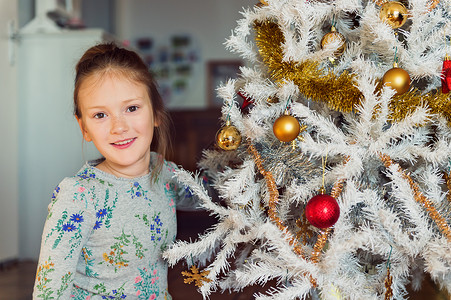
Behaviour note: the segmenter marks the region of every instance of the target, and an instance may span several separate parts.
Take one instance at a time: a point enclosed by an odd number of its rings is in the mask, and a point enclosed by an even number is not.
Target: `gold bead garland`
[[[397,163],[393,162],[391,158],[387,154],[378,153],[379,157],[384,164],[386,168],[388,168],[393,165],[397,166],[397,170],[402,176],[409,184],[414,194],[414,199],[419,203],[425,208],[429,215],[434,221],[437,225],[442,233],[447,238],[450,243],[451,241],[451,230],[445,219],[440,214],[434,206],[431,200],[425,197],[421,192],[417,183],[415,183],[409,175],[405,173],[402,169]]]

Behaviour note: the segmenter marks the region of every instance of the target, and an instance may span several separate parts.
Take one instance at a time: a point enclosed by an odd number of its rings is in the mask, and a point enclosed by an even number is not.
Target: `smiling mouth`
[[[131,145],[136,139],[137,138],[133,138],[129,139],[112,143],[110,144],[118,148],[125,148]]]

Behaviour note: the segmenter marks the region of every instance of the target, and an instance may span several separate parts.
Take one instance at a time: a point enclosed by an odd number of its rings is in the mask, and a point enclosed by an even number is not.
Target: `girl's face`
[[[157,126],[149,96],[145,85],[131,81],[120,75],[107,74],[101,78],[94,75],[85,79],[80,88],[78,98],[78,102],[82,118],[77,118],[84,138],[88,142],[92,141],[100,153],[105,157],[104,161],[96,167],[119,177],[136,177],[149,173],[150,153],[150,145],[152,141],[155,126]]]

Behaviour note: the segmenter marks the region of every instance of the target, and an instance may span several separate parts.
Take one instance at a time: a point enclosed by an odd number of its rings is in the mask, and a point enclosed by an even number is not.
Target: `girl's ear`
[[[76,119],[78,123],[84,139],[88,142],[91,142],[92,140],[89,135],[87,131],[85,129],[83,125],[83,123],[82,119],[77,116],[75,116]]]
[[[158,127],[160,124],[160,117],[157,115],[155,115],[154,120],[154,127]]]

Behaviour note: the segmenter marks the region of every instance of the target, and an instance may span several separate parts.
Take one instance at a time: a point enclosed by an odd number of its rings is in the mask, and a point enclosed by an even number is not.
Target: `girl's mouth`
[[[113,143],[110,144],[116,148],[121,149],[127,148],[132,145],[136,138],[132,138],[130,139],[124,140]]]

